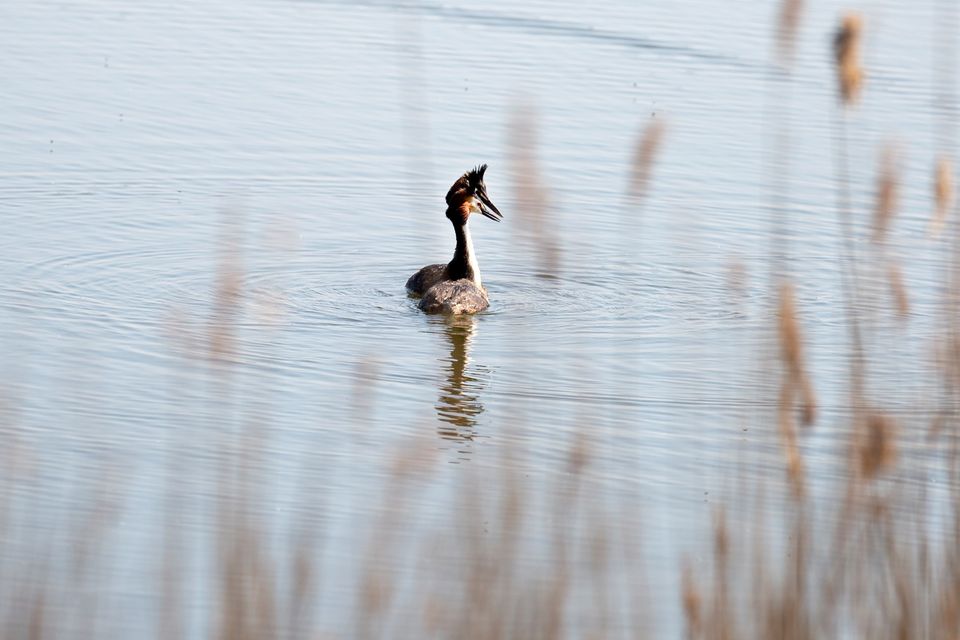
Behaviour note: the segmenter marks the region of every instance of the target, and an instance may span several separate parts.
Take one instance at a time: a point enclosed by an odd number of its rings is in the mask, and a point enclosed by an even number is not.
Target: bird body
[[[428,313],[462,314],[480,312],[489,306],[488,294],[484,288],[468,225],[469,216],[473,213],[479,213],[497,222],[503,217],[487,195],[483,178],[486,168],[486,164],[464,174],[453,185],[446,196],[447,206],[446,215],[453,225],[456,237],[456,248],[453,259],[449,263],[429,265],[419,270],[408,279],[406,287],[411,294],[423,296],[418,305],[420,309]]]
[[[424,294],[419,303],[419,308],[428,313],[457,314],[475,313],[486,309],[489,305],[489,300],[486,290],[469,279],[464,278],[457,280],[445,280],[434,285]]]

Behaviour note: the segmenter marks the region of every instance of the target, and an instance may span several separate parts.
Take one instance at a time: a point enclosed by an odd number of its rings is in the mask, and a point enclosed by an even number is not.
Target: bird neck
[[[474,251],[470,232],[466,221],[453,220],[453,224],[456,236],[456,247],[453,259],[447,266],[449,278],[454,279],[468,278],[478,286],[481,286],[481,275]]]

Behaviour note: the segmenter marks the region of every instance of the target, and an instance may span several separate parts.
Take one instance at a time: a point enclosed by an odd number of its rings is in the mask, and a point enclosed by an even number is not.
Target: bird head
[[[502,220],[502,214],[492,202],[487,194],[484,177],[488,165],[485,164],[463,174],[452,186],[446,196],[447,208],[447,217],[453,221],[465,224],[472,213],[480,213],[491,220],[498,221]]]

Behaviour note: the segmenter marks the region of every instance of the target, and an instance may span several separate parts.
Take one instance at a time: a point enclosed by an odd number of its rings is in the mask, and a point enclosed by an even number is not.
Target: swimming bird
[[[446,216],[453,225],[456,237],[456,249],[452,260],[446,264],[426,265],[407,280],[406,288],[411,294],[423,295],[418,305],[420,309],[428,313],[462,314],[480,312],[489,306],[487,291],[483,287],[479,268],[474,251],[468,225],[470,214],[479,213],[494,221],[500,221],[503,216],[487,195],[484,177],[487,165],[485,164],[463,174],[452,186],[446,196],[447,209]]]

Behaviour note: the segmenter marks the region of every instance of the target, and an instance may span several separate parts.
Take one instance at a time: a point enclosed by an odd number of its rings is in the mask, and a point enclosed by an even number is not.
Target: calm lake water
[[[443,2],[203,1],[190,4],[34,1],[0,6],[0,75],[4,85],[0,142],[0,333],[4,431],[25,481],[12,494],[16,525],[5,534],[4,561],[16,565],[61,553],[100,494],[117,508],[102,542],[109,550],[98,572],[104,635],[135,636],[157,615],[157,553],[173,512],[191,574],[209,573],[220,457],[227,437],[254,423],[266,433],[257,449],[261,514],[270,532],[302,525],[304,504],[318,511],[326,542],[322,628],[335,629],[367,550],[364,534],[386,498],[396,453],[414,447],[436,459],[429,486],[408,498],[404,530],[440,530],[467,474],[512,462],[532,494],[562,466],[578,433],[589,433],[597,499],[636,496],[653,624],[675,635],[680,627],[679,570],[682,555],[700,558],[716,504],[732,500],[745,447],[770,479],[783,476],[772,415],[776,394],[762,373],[772,357],[771,193],[784,174],[785,232],[821,413],[802,443],[812,465],[828,479],[847,411],[847,357],[835,180],[838,118],[829,40],[845,3],[807,3],[789,79],[772,64],[777,5],[770,2]],[[899,144],[903,184],[890,254],[901,263],[913,304],[906,329],[883,311],[871,326],[871,338],[891,359],[875,371],[874,392],[892,409],[913,416],[926,408],[934,373],[929,364],[946,248],[929,237],[932,160],[945,143],[935,103],[937,21],[933,3],[906,4],[883,0],[865,4],[867,88],[846,132],[858,238],[868,238],[877,160],[885,142]],[[457,323],[423,315],[402,288],[407,277],[422,265],[448,260],[454,246],[442,196],[463,170],[488,162],[487,186],[505,221],[470,223],[492,307]],[[662,142],[643,204],[626,198],[637,140],[654,121],[664,123]],[[529,137],[543,200],[539,227],[518,185]],[[210,324],[219,318],[234,327],[225,365],[208,361]],[[197,636],[215,602],[200,577],[185,590],[197,603],[187,626]],[[240,309],[225,319],[217,304],[218,273],[237,272]],[[888,309],[885,289],[869,285],[863,304]]]

